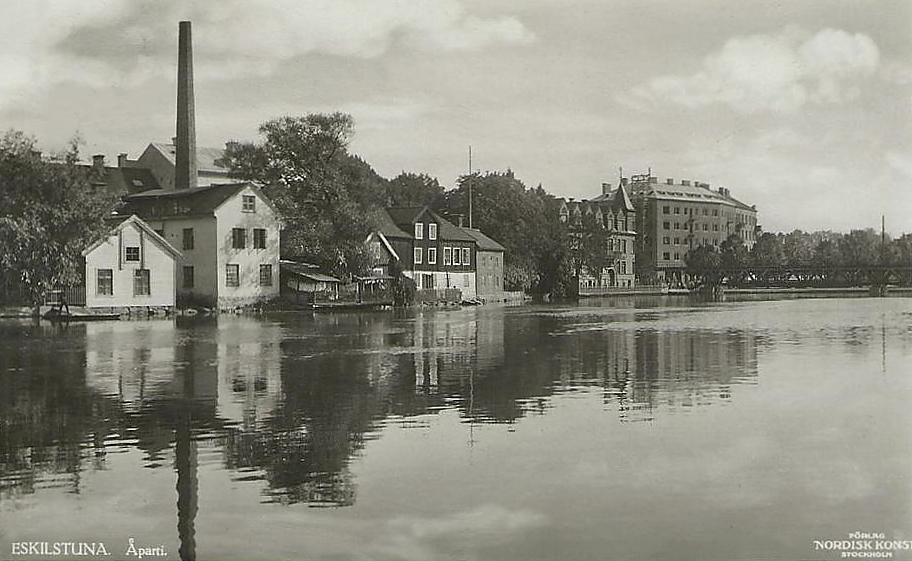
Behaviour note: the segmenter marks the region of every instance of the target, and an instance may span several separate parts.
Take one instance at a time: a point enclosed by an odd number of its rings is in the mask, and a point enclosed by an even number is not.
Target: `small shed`
[[[306,263],[283,260],[280,262],[281,282],[281,294],[290,301],[296,303],[312,303],[316,300],[331,301],[338,299],[340,286],[342,281],[334,277],[319,272],[318,266]]]

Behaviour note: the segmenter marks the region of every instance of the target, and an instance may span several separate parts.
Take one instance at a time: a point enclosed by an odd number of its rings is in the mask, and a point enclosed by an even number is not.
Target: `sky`
[[[427,172],[449,188],[468,169],[467,152],[471,144],[475,170],[511,170],[530,187],[539,184],[560,197],[590,198],[600,193],[602,181],[617,184],[620,171],[707,182],[758,208],[759,220],[766,231],[879,228],[882,214],[890,233],[912,232],[912,0],[196,0],[192,2],[133,0],[4,0],[0,26],[0,130],[17,129],[35,136],[44,150],[59,150],[77,131],[84,141],[83,154],[104,153],[110,160],[123,151],[135,159],[149,142],[168,142],[175,133],[177,22],[192,20],[198,145],[219,147],[229,140],[257,140],[259,124],[275,117],[341,110],[353,115],[357,127],[351,147],[385,177],[404,171]]]

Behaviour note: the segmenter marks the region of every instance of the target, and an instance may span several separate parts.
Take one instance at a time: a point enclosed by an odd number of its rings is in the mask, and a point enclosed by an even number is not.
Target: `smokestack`
[[[127,162],[128,154],[126,153],[120,153],[118,154],[117,163],[117,167],[119,168],[123,168],[127,166]]]
[[[191,21],[180,21],[179,26],[179,40],[177,94],[177,101],[175,173],[175,189],[188,189],[197,187],[198,179],[196,152],[195,117],[193,82]]]
[[[605,195],[609,194],[611,191],[611,184],[603,181],[602,186],[602,194]]]
[[[92,157],[93,167],[98,170],[102,170],[104,168],[105,158],[105,154],[94,154]]]

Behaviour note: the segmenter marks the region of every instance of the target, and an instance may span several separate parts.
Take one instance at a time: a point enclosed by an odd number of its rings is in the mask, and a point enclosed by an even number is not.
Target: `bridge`
[[[900,265],[863,264],[834,266],[805,264],[805,265],[752,266],[727,268],[723,267],[702,269],[696,276],[702,278],[704,285],[719,285],[726,281],[732,286],[820,286],[833,287],[866,286],[883,287],[889,285],[908,286],[912,285],[912,264]]]

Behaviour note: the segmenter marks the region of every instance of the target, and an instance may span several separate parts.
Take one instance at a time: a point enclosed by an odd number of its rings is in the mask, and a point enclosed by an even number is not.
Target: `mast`
[[[473,180],[472,173],[473,175],[472,164],[472,148],[469,144],[468,151],[468,221],[469,228],[473,228],[473,213],[472,186]]]

